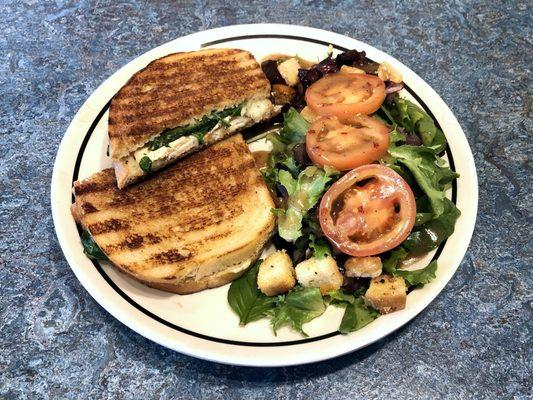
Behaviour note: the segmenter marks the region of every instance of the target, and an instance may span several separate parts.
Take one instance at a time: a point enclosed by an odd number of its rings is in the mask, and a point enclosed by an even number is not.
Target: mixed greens
[[[409,289],[423,286],[436,277],[437,261],[432,261],[424,268],[412,271],[401,268],[401,263],[409,258],[426,253],[436,248],[453,233],[455,224],[460,212],[444,194],[458,175],[449,168],[439,154],[446,148],[445,136],[427,113],[418,106],[394,93],[374,116],[382,119],[392,127],[388,154],[378,162],[398,172],[410,186],[415,196],[417,213],[415,227],[404,242],[399,246],[381,255],[383,272],[389,275],[402,277]],[[262,172],[266,182],[279,201],[273,212],[277,218],[278,227],[274,240],[276,247],[285,249],[295,263],[313,256],[319,259],[328,256],[333,256],[341,263],[346,256],[333,249],[321,230],[317,220],[317,204],[326,190],[342,175],[331,168],[313,165],[305,155],[305,136],[310,124],[293,108],[284,113],[284,123],[282,129],[267,136],[272,148],[266,167]],[[302,325],[323,314],[328,305],[343,307],[345,311],[338,330],[344,334],[360,329],[379,316],[379,312],[366,305],[363,297],[368,287],[370,278],[347,279],[341,289],[322,295],[318,288],[297,285],[286,294],[273,297],[268,297],[260,291],[257,284],[260,261],[243,276],[231,284],[228,294],[229,304],[239,317],[241,326],[267,316],[275,333],[284,324],[306,336]]]
[[[266,138],[272,145],[272,151],[269,156],[267,169],[262,172],[265,180],[272,190],[277,193],[281,200],[280,206],[272,211],[277,217],[279,239],[285,241],[286,248],[290,242],[295,242],[295,248],[292,252],[294,262],[305,258],[305,253],[307,249],[320,258],[327,254],[331,254],[331,247],[328,241],[324,239],[316,218],[315,207],[324,193],[339,176],[339,172],[329,167],[319,167],[312,164],[305,152],[305,136],[310,124],[293,108],[290,108],[284,115],[284,123],[282,129],[277,133],[270,133]]]
[[[345,290],[335,291],[323,296],[318,288],[297,286],[286,294],[273,297],[266,296],[257,287],[257,275],[261,261],[259,261],[241,277],[232,283],[228,292],[228,301],[231,307],[239,317],[242,326],[265,317],[269,318],[274,333],[283,326],[287,325],[304,336],[308,336],[303,329],[304,324],[323,314],[329,304],[346,309],[339,328],[340,333],[348,333],[364,327],[378,317],[378,312],[366,306],[361,298],[357,297],[358,293]]]

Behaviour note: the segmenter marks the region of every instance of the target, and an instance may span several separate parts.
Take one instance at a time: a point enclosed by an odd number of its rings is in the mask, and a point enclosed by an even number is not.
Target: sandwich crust
[[[167,129],[187,125],[214,111],[237,105],[250,98],[267,98],[270,94],[270,85],[253,55],[247,51],[236,49],[205,49],[199,51],[176,53],[155,60],[132,76],[113,98],[110,105],[108,124],[111,158],[119,160],[127,156]]]
[[[268,190],[241,135],[235,135],[188,157],[164,170],[157,172],[149,179],[122,190],[117,189],[113,169],[101,171],[84,180],[75,182],[73,188],[75,199],[72,209],[74,217],[91,235],[113,264],[123,272],[148,285],[163,290],[184,294],[222,285],[240,276],[258,256],[273,232],[276,223],[270,210],[275,207]]]

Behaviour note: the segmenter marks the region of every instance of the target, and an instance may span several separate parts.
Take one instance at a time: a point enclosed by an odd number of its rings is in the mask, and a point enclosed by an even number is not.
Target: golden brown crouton
[[[403,78],[402,77],[401,73],[394,69],[391,65],[386,62],[382,62],[379,67],[377,71],[378,77],[384,81],[388,80],[395,83],[401,83]]]
[[[405,308],[406,300],[406,292],[407,288],[404,280],[402,277],[386,275],[382,275],[372,279],[369,288],[364,297],[365,303],[379,311],[381,314],[385,314]]]
[[[288,254],[283,251],[278,251],[265,258],[259,268],[257,279],[258,286],[262,293],[268,296],[272,296],[285,293],[294,287],[296,283],[295,274],[291,259]]]
[[[329,256],[320,259],[313,257],[298,264],[295,269],[298,282],[305,287],[318,287],[323,295],[324,294],[340,288],[343,282],[343,276],[339,271],[335,259]]]
[[[278,65],[278,71],[285,81],[289,86],[293,86],[297,85],[299,81],[298,77],[298,73],[300,66],[298,59],[293,57],[286,60],[282,62]]]
[[[344,65],[340,68],[340,72],[343,73],[350,73],[361,74],[365,74],[365,71],[361,69],[345,65]]]
[[[274,104],[279,105],[290,103],[294,97],[296,93],[295,89],[289,86],[281,84],[273,84],[272,88],[274,100]]]
[[[344,274],[348,277],[367,278],[374,278],[380,276],[382,272],[382,263],[380,257],[351,257],[345,262],[344,266],[346,273]]]

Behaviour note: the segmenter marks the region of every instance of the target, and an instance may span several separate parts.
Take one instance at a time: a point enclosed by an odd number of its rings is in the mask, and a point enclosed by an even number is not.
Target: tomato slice
[[[333,73],[325,76],[317,81],[308,88],[306,92],[305,97],[307,104],[316,114],[324,116],[337,116],[341,122],[350,122],[356,114],[363,114],[368,115],[378,110],[382,104],[386,96],[384,82],[378,77],[374,75],[364,74]]]
[[[306,144],[307,152],[312,161],[317,164],[330,166],[342,171],[352,169],[359,166],[372,163],[385,155],[389,144],[389,127],[377,119],[364,115],[356,115],[349,125],[341,123],[337,117],[321,117],[312,124],[306,135]]]
[[[416,213],[416,205],[413,193],[408,184],[395,172],[390,168],[377,164],[372,164],[359,167],[349,172],[331,186],[321,200],[319,212],[319,222],[324,233],[328,238],[341,252],[358,257],[377,255],[398,246],[410,233],[414,225]]]

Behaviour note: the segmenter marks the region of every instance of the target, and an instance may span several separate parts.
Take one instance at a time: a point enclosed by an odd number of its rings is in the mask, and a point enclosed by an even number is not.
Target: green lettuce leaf
[[[271,324],[275,334],[281,326],[288,325],[303,335],[308,336],[303,330],[303,324],[304,324],[323,314],[326,308],[323,298],[318,288],[307,288],[297,287],[290,292],[284,297],[280,297],[278,305],[275,309]]]
[[[325,191],[328,183],[332,180],[332,175],[337,174],[337,171],[327,167],[323,169],[311,166],[300,173],[297,179],[293,178],[287,171],[279,170],[279,181],[286,189],[289,195],[286,209],[277,209],[275,212],[278,218],[278,233],[285,240],[293,242],[302,235],[302,220],[307,212],[316,205]]]
[[[326,238],[322,236],[317,238],[315,234],[309,234],[309,246],[313,252],[313,256],[318,259],[322,259],[326,256],[332,256],[332,250],[330,242]]]
[[[379,312],[365,305],[362,298],[358,298],[352,303],[347,304],[339,329],[342,334],[346,334],[360,329],[367,325],[379,316]]]
[[[239,317],[241,326],[260,319],[270,314],[275,307],[276,298],[272,297],[268,297],[261,292],[257,285],[257,275],[261,261],[257,261],[243,276],[232,282],[228,291],[227,299],[230,306]]]
[[[389,119],[405,129],[409,132],[417,134],[422,140],[424,146],[431,147],[434,152],[438,153],[445,149],[446,143],[445,137],[442,131],[436,127],[435,123],[431,117],[421,108],[412,102],[397,95],[394,100],[393,106],[389,107],[386,106],[382,109]]]
[[[344,307],[348,304],[353,304],[355,301],[355,297],[353,293],[348,291],[344,289],[339,289],[334,291],[328,292],[326,298],[329,304]]]
[[[434,219],[429,219],[428,213],[421,212],[417,214],[415,226],[413,230],[402,245],[410,253],[416,255],[428,252],[436,248],[454,232],[455,224],[461,213],[455,205],[449,199],[445,198],[443,202],[444,209],[441,215]],[[418,211],[418,202],[417,209]]]
[[[437,261],[433,261],[424,268],[416,270],[405,270],[399,269],[399,264],[408,256],[408,252],[400,247],[391,252],[390,256],[383,261],[383,271],[389,275],[400,276],[405,280],[408,286],[421,286],[433,280],[438,266]]]
[[[281,140],[288,144],[301,143],[305,142],[306,133],[310,125],[295,109],[291,107],[284,115],[284,122],[282,130],[280,131],[280,135]]]
[[[408,286],[420,286],[426,284],[430,282],[435,278],[435,274],[438,266],[436,260],[434,260],[424,268],[410,271],[406,270],[396,270],[394,275],[403,277]]]
[[[382,269],[385,273],[390,275],[394,275],[398,267],[399,263],[407,257],[408,253],[401,246],[392,251],[389,257],[382,261]]]
[[[443,162],[430,148],[423,146],[402,145],[400,146],[390,146],[388,153],[395,159],[395,163],[399,163],[407,168],[422,191],[427,195],[433,214],[433,218],[437,218],[445,212],[446,204],[445,190],[447,190],[449,182],[459,176],[448,167],[442,166]]]

